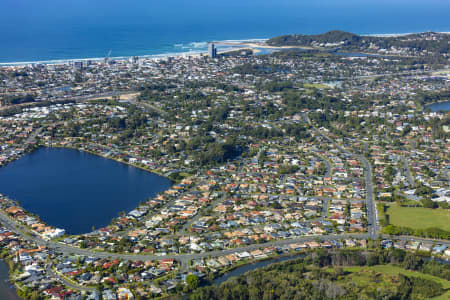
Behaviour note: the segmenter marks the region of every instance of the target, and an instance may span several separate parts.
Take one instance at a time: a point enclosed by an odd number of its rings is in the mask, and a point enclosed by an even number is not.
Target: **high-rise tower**
[[[208,45],[208,54],[210,58],[216,58],[217,54],[217,49],[215,47],[214,43],[210,42]]]

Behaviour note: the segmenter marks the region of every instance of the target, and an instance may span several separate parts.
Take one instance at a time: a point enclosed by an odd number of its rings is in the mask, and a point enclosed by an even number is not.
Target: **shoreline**
[[[442,113],[446,114],[449,113],[449,110],[439,110],[439,109],[434,111],[432,110],[431,109],[432,106],[437,105],[442,105],[446,103],[448,103],[450,106],[450,99],[446,99],[448,100],[443,100],[423,105],[423,107],[422,111],[425,112],[428,108],[429,110],[430,108],[431,112],[438,113]]]
[[[85,62],[87,61],[98,62],[104,61],[105,57],[90,57],[86,58],[72,58],[50,59],[23,61],[0,62],[0,68],[7,67],[17,67],[37,64],[52,65],[56,65],[67,64],[80,61]],[[251,38],[249,39],[224,40],[210,41],[218,45],[226,46],[230,49],[219,50],[219,54],[234,51],[245,49],[249,47],[254,48],[274,48],[263,43],[271,38]],[[194,50],[190,48],[190,51],[171,52],[142,55],[127,55],[112,57],[109,58],[112,60],[123,61],[135,57],[142,59],[152,59],[156,60],[163,59],[170,57],[189,57],[200,56],[208,53],[207,48]],[[419,32],[399,33],[371,33],[357,34],[363,36],[394,37],[430,32],[435,32],[433,31],[423,31]],[[186,43],[187,45],[196,43],[208,45],[207,40],[202,42],[194,42]],[[436,33],[446,34],[450,34],[450,31],[436,31]],[[182,44],[174,44],[175,49],[178,45],[184,45]],[[195,49],[196,45],[191,47]]]
[[[28,61],[6,62],[0,62],[0,68],[7,67],[17,67],[37,64],[52,65],[56,65],[67,64],[75,62],[85,62],[89,61],[96,62],[100,62],[104,61],[105,57],[89,57],[87,58],[69,58]],[[188,51],[172,52],[155,54],[141,55],[129,55],[110,57],[109,60],[124,61],[133,57],[137,57],[141,59],[147,59],[154,60],[165,59],[169,57],[196,57],[204,55],[208,53],[207,47],[206,49],[201,49]],[[245,46],[251,43],[264,42],[268,40],[268,38],[261,38],[259,39],[228,40],[211,41],[216,44],[223,47],[224,46],[229,49],[218,49],[220,54],[249,48]],[[209,42],[200,42],[206,44],[206,48]]]
[[[43,147],[52,148],[56,148],[73,149],[79,151],[85,152],[100,157],[117,162],[118,163],[122,163],[142,170],[167,179],[174,185],[176,182],[173,181],[163,173],[159,173],[158,171],[152,170],[149,169],[139,165],[130,163],[123,160],[118,160],[95,152],[80,148],[75,147],[63,146],[53,146],[49,147],[45,146]]]
[[[430,104],[425,104],[425,106],[429,106],[433,105],[438,104],[449,102],[450,102],[450,99],[446,99],[448,100],[441,100],[436,102],[428,103]]]
[[[1,165],[0,168],[4,167],[10,163],[18,160],[25,155],[30,154],[42,148],[50,149],[54,148],[63,149],[69,149],[90,154],[98,157],[112,161],[116,163],[123,164],[136,168],[154,175],[159,176],[168,180],[170,184],[169,189],[173,187],[177,183],[164,174],[159,172],[155,170],[151,170],[139,165],[135,164],[122,160],[114,159],[116,158],[106,156],[96,152],[81,148],[77,147],[66,146],[56,145],[48,146],[44,145],[40,145],[40,146],[30,151],[23,152],[25,153],[16,159],[11,161],[4,165]],[[25,208],[20,204],[19,199],[15,199],[7,197],[11,200],[16,202],[18,206],[28,213],[34,214],[38,217],[39,221],[51,227],[57,228],[61,228],[67,231],[66,227],[58,227],[55,225],[50,224],[42,219],[41,219],[40,215],[36,214]],[[66,232],[66,234],[72,236],[83,236],[87,234],[94,232],[92,231],[82,233],[74,234]],[[145,201],[155,198],[159,193],[155,193],[156,195],[148,197]],[[141,205],[139,203],[132,209],[136,209]],[[117,217],[114,217],[108,222],[114,221]],[[39,233],[35,232],[37,235],[41,235]],[[107,227],[109,223],[108,224],[103,227]],[[0,193],[0,195],[5,195]]]

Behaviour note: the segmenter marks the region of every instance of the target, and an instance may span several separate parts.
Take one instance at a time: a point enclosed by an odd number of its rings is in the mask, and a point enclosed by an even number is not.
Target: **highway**
[[[297,243],[320,240],[339,240],[351,238],[362,239],[370,238],[368,234],[340,234],[309,236],[303,236],[295,238],[274,241],[235,248],[197,253],[154,255],[115,253],[95,251],[87,249],[83,249],[56,242],[45,240],[26,231],[24,227],[17,224],[2,212],[0,212],[0,220],[6,228],[22,236],[24,239],[41,246],[46,246],[47,248],[55,250],[66,255],[80,255],[92,257],[111,259],[118,259],[134,261],[151,261],[161,259],[174,259],[182,262],[186,262],[190,260],[203,258],[220,256],[238,252],[250,251],[266,247],[275,246],[284,246]]]

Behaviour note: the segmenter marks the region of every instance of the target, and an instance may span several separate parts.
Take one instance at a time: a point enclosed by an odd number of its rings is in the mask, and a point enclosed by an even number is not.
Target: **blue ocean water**
[[[19,62],[66,59],[105,57],[111,48],[113,57],[140,55],[138,56],[206,50],[206,42],[212,40],[229,40],[270,38],[278,35],[292,33],[312,34],[337,29],[363,34],[384,33],[402,33],[428,31],[450,31],[450,0],[430,0],[426,1],[412,0],[317,0],[313,1],[295,0],[234,0],[222,1],[200,0],[191,1],[181,0],[25,0],[2,0],[0,4],[0,62]]]

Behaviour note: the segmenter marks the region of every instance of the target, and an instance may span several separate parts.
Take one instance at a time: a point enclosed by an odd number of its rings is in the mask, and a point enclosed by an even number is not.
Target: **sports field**
[[[440,209],[433,209],[418,207],[401,207],[393,204],[388,207],[386,214],[390,215],[390,224],[398,226],[403,226],[418,229],[422,228],[423,229],[433,227],[437,227],[446,231],[450,231],[450,210]]]

